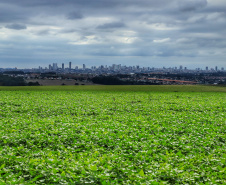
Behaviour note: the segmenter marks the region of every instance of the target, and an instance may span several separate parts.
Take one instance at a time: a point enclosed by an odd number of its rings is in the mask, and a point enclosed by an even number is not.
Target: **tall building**
[[[71,67],[72,63],[70,61],[69,63],[69,70],[71,70]]]
[[[121,70],[121,64],[119,64],[118,67],[119,70]]]
[[[87,69],[86,68],[85,64],[83,64],[83,70]]]
[[[219,70],[218,69],[217,65],[216,67],[215,65],[215,71]]]
[[[62,70],[64,70],[64,63],[62,63]]]
[[[53,63],[53,70],[57,70],[58,68],[57,63]]]
[[[206,71],[208,71],[208,66],[206,66]]]

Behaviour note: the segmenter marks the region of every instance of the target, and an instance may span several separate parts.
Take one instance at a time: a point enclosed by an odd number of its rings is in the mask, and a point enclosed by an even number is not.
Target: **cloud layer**
[[[69,0],[65,1],[59,0],[7,0],[9,1],[0,0],[0,67],[36,67],[40,65],[45,66],[53,62],[66,62],[70,60],[76,65],[81,65],[85,62],[88,66],[93,65],[120,63],[127,65],[155,66],[154,67],[185,65],[191,68],[220,65],[219,66],[225,67],[226,55],[226,40],[225,36],[226,28],[226,5],[224,0],[161,0],[157,1],[153,0],[100,0],[96,1],[90,0]]]

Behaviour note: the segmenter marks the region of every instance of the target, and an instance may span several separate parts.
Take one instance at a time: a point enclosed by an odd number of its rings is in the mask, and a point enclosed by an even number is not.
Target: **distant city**
[[[211,72],[219,72],[219,71],[223,72],[225,71],[224,67],[217,67],[219,66],[211,67],[207,66],[203,68],[190,69],[185,66],[179,65],[181,66],[175,67],[164,67],[160,68],[148,67],[143,67],[138,65],[134,66],[129,66],[118,64],[113,64],[109,66],[105,65],[95,66],[91,66],[89,69],[84,63],[81,68],[77,66],[73,68],[72,67],[72,62],[68,62],[68,64],[63,63],[59,65],[58,64],[58,63],[49,64],[48,67],[44,67],[40,66],[37,68],[26,69],[10,68],[0,68],[0,72],[9,71],[13,71],[34,72],[39,72],[43,73],[47,72],[66,73],[70,73],[101,74],[107,74],[105,73],[112,74],[122,74],[139,73],[158,72],[181,73],[186,72],[184,73]]]
[[[134,66],[129,66],[118,64],[113,64],[109,66],[105,65],[95,66],[88,68],[84,63],[81,68],[77,66],[73,68],[72,66],[72,62],[68,62],[66,65],[62,62],[58,67],[58,63],[49,64],[48,67],[41,67],[29,69],[7,68],[0,68],[0,76],[4,77],[8,76],[10,78],[23,79],[27,84],[34,85],[91,85],[95,84],[114,85],[172,85],[176,84],[181,85],[193,85],[197,84],[214,85],[226,85],[226,72],[224,68],[216,66],[212,67],[207,66],[203,68],[190,69],[185,66],[171,67],[153,68],[155,67],[142,67],[138,65]]]

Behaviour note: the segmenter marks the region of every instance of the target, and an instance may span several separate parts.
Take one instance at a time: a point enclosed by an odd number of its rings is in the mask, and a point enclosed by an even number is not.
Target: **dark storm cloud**
[[[15,24],[6,25],[5,27],[9,29],[20,30],[27,29],[26,25],[20,24],[15,23]]]

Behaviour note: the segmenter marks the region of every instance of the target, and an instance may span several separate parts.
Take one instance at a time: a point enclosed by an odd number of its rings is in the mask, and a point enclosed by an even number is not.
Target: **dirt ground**
[[[35,79],[33,80],[26,80],[27,84],[29,82],[39,82],[40,85],[45,86],[51,86],[51,85],[55,86],[64,84],[65,85],[76,85],[77,82],[79,86],[80,85],[97,85],[91,82],[78,81],[74,80],[45,80],[39,79]]]

